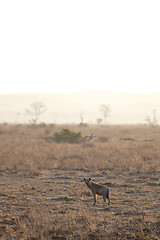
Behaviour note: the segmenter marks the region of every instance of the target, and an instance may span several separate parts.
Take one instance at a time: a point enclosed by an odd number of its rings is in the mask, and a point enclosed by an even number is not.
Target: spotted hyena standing
[[[91,180],[91,178],[87,179],[84,178],[84,180],[86,184],[91,190],[94,196],[94,206],[96,202],[96,194],[104,196],[103,197],[103,199],[106,204],[106,199],[108,199],[108,204],[110,205],[109,190],[107,187],[102,185],[98,184]]]

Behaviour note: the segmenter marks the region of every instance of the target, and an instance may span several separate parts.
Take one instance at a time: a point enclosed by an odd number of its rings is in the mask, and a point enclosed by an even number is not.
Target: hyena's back
[[[96,191],[96,194],[101,195],[105,194],[109,194],[109,189],[105,186],[98,184],[92,181],[91,191],[93,188],[93,191]]]

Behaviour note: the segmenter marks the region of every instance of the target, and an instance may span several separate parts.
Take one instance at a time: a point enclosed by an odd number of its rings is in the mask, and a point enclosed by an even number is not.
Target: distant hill
[[[159,121],[160,99],[160,93],[146,94],[131,94],[114,92],[100,91],[85,91],[72,94],[43,93],[10,94],[0,94],[0,122],[23,123],[27,123],[31,116],[25,114],[25,109],[28,109],[32,103],[39,101],[43,102],[47,106],[47,111],[42,115],[40,120],[41,122],[60,123],[80,123],[80,112],[82,112],[84,117],[84,121],[90,123],[96,123],[96,118],[104,118],[99,110],[99,106],[102,104],[109,104],[111,107],[111,112],[108,118],[108,123],[112,124],[135,123],[145,123],[146,115],[151,115],[153,109],[157,109],[157,117]]]

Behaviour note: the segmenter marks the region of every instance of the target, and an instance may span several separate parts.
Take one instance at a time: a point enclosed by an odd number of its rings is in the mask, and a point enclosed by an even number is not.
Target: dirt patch
[[[30,178],[22,177],[16,175],[5,174],[5,176],[0,175],[0,204],[1,208],[0,215],[0,235],[4,237],[7,236],[14,236],[20,239],[33,239],[33,235],[38,237],[34,239],[39,239],[39,227],[44,230],[42,226],[46,229],[43,233],[45,239],[72,239],[70,238],[80,239],[92,237],[94,239],[99,236],[103,239],[114,239],[117,233],[117,239],[122,239],[123,234],[121,232],[126,231],[129,237],[124,239],[135,239],[133,231],[128,230],[132,225],[137,227],[139,232],[142,227],[144,237],[149,235],[152,236],[153,232],[157,238],[160,237],[159,226],[160,194],[156,194],[160,191],[159,174],[157,173],[155,186],[155,177],[145,179],[145,184],[139,180],[139,174],[134,176],[134,181],[129,180],[127,174],[120,177],[115,176],[115,174],[110,173],[110,181],[105,182],[106,176],[97,177],[96,180],[108,186],[110,190],[111,206],[105,205],[101,196],[97,196],[97,205],[93,207],[93,196],[83,182],[83,178],[87,177],[87,173],[82,170],[76,171],[76,177],[72,171],[68,171],[55,169],[43,170],[40,176]],[[140,221],[140,227],[138,224]],[[150,227],[151,223],[153,227]],[[156,234],[154,231],[156,228]],[[128,179],[130,183],[128,184]]]

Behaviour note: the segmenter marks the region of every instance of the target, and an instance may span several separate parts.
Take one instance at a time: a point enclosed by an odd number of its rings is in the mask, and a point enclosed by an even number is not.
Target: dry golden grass
[[[54,126],[47,125],[41,126],[16,125],[1,124],[0,130],[0,238],[5,239],[121,239],[160,239],[160,146],[160,127],[150,128],[146,126],[89,126],[84,128],[80,128],[75,125],[65,126],[60,125]],[[97,136],[89,142],[82,142],[73,144],[65,143],[57,143],[53,141],[52,137],[57,130],[61,130],[64,126],[75,131],[81,131],[83,137],[92,133]],[[90,177],[99,182],[109,187],[110,191],[111,205],[105,206],[101,197],[97,197],[97,205],[93,207],[93,197],[83,182],[84,177]]]

